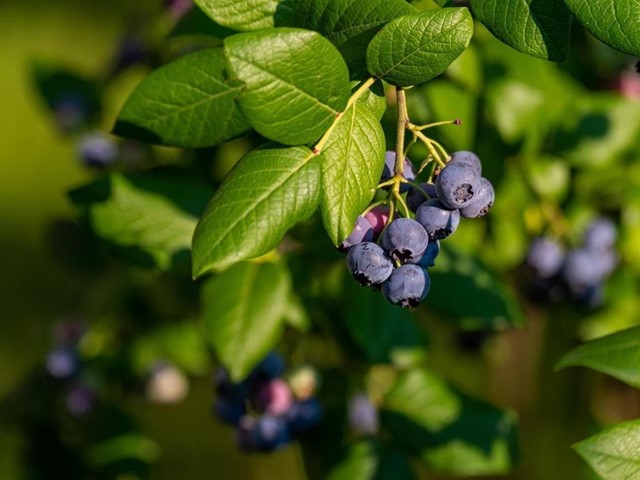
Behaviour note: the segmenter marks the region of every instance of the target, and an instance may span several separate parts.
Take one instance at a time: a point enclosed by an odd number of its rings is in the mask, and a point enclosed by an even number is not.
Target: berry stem
[[[462,121],[459,119],[454,119],[456,120],[443,121],[431,123],[430,124],[420,125],[411,124],[411,125],[415,130],[420,131],[431,128],[439,126],[450,125],[455,125],[457,126],[462,124]]]
[[[446,165],[440,156],[440,155],[434,146],[434,141],[426,136],[421,132],[417,130],[412,130],[413,135],[420,139],[426,146],[429,150],[431,154],[440,167],[444,167]]]
[[[397,105],[397,119],[396,142],[396,156],[395,160],[394,173],[396,179],[396,184],[394,184],[394,190],[399,190],[399,180],[403,177],[404,169],[404,148],[405,132],[409,122],[406,101],[406,95],[404,90],[400,87],[396,87]]]

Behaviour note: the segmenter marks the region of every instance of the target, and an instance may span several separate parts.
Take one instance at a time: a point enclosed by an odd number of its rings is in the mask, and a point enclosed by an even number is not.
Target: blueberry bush
[[[78,222],[60,221],[52,242],[65,265],[85,282],[78,290],[97,304],[58,323],[50,352],[31,378],[4,400],[14,425],[28,433],[32,464],[50,474],[31,478],[149,478],[160,451],[122,402],[133,394],[157,404],[173,405],[187,398],[192,379],[212,376],[211,411],[240,450],[254,456],[294,447],[308,478],[368,480],[510,475],[514,478],[594,478],[587,465],[605,480],[640,477],[640,410],[607,416],[611,379],[568,366],[586,366],[632,387],[640,387],[638,302],[640,182],[640,77],[631,65],[640,53],[639,6],[628,0],[467,0],[173,0],[150,12],[143,25],[126,34],[105,70],[91,79],[44,59],[32,64],[33,83],[58,132],[76,143],[77,159],[95,178],[67,192]],[[570,444],[586,464],[556,465],[541,439],[564,426],[555,447],[571,458]],[[112,87],[137,68],[144,78],[114,101]],[[523,344],[517,331],[533,332]]]

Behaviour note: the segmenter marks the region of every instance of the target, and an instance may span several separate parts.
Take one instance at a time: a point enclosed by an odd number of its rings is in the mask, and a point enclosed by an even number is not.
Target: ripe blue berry
[[[466,218],[478,218],[486,215],[493,205],[495,198],[495,193],[492,185],[486,178],[481,177],[477,188],[477,193],[469,204],[460,210],[461,215]]]
[[[566,283],[572,293],[577,296],[583,295],[587,290],[596,286],[603,279],[604,275],[602,265],[598,262],[600,254],[586,249],[576,249],[569,253],[565,261],[563,269],[563,276]]]
[[[602,251],[612,249],[615,244],[617,236],[617,229],[615,223],[606,218],[598,218],[589,225],[585,234],[585,247],[591,249]]]
[[[298,435],[308,431],[317,426],[321,421],[323,413],[320,401],[316,398],[310,398],[303,401],[295,402],[289,411],[286,415],[287,422],[291,431],[294,435]]]
[[[465,164],[469,167],[480,177],[482,172],[482,167],[481,162],[478,156],[474,153],[470,151],[459,151],[452,153],[451,158],[448,163],[456,163]]]
[[[228,424],[236,426],[239,424],[240,420],[246,413],[246,408],[244,400],[241,398],[231,398],[219,397],[215,400],[213,409],[219,419]]]
[[[370,242],[363,242],[352,247],[347,254],[346,258],[348,270],[361,285],[375,285],[384,282],[391,274],[393,268],[393,264],[391,260],[384,251],[377,244]]]
[[[348,416],[350,425],[355,433],[362,435],[374,435],[378,432],[379,426],[379,422],[377,409],[371,402],[367,394],[361,392],[351,397],[348,407]]]
[[[254,369],[249,377],[249,381],[253,382],[260,381],[271,380],[276,378],[282,376],[286,368],[285,360],[278,353],[270,352]]]
[[[282,417],[266,414],[257,418],[245,416],[241,420],[237,430],[237,439],[238,445],[242,450],[251,452],[256,451],[265,452],[274,450],[287,444],[292,440],[290,432],[288,428],[287,421]]]
[[[418,265],[424,268],[430,268],[435,266],[435,260],[438,255],[440,251],[440,243],[438,239],[434,241],[430,241],[424,254]]]
[[[387,151],[385,155],[385,163],[380,180],[381,183],[391,179],[394,175],[396,154],[394,151]],[[416,175],[413,166],[409,159],[405,157],[403,169],[403,176],[407,181],[414,182]],[[402,193],[408,191],[410,186],[404,183],[400,185],[400,192]]]
[[[429,239],[428,235],[424,228],[417,221],[407,218],[398,218],[390,223],[381,234],[381,245],[389,254],[394,259],[404,263],[417,263],[421,258],[428,245]]]
[[[419,186],[428,196],[430,198],[426,198],[422,192],[415,188],[411,187],[407,194],[406,198],[406,202],[409,209],[414,213],[416,212],[421,205],[430,199],[436,198],[437,194],[435,189],[435,185],[430,183],[420,183]]]
[[[458,162],[446,165],[437,177],[435,185],[439,200],[448,208],[453,209],[458,209],[470,205],[476,194],[480,178],[471,167],[464,163]]]
[[[427,232],[430,240],[438,240],[446,238],[452,234],[458,227],[460,220],[460,213],[458,209],[451,210],[446,207],[437,199],[433,199],[426,202],[420,207],[416,213],[416,219],[423,227]]]
[[[68,379],[75,375],[79,369],[79,363],[76,352],[69,348],[60,347],[53,350],[47,355],[46,362],[46,369],[51,376],[57,379]]]
[[[417,265],[407,264],[395,269],[387,281],[382,286],[382,293],[385,299],[391,303],[405,308],[418,306],[428,293],[430,288],[430,278],[427,272]]]
[[[118,156],[118,146],[116,142],[108,136],[100,132],[94,132],[88,134],[81,138],[78,147],[79,154],[82,161],[85,165],[93,167],[105,167],[114,163]]]
[[[338,249],[343,252],[345,252],[354,245],[364,242],[371,242],[374,237],[374,232],[372,226],[366,218],[362,216],[358,216],[356,219],[355,225],[349,236],[339,245]]]
[[[548,237],[537,237],[530,245],[526,260],[527,265],[532,268],[537,278],[544,279],[550,278],[559,273],[563,266],[565,258],[565,253],[562,247],[555,241]]]

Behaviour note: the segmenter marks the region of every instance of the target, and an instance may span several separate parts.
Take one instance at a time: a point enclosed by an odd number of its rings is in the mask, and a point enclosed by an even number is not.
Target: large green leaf
[[[272,27],[273,25],[273,17],[279,2],[278,0],[195,0],[195,3],[208,15],[219,24],[240,31],[246,31]]]
[[[559,369],[572,366],[585,366],[610,375],[636,388],[640,388],[640,327],[634,327],[593,340],[578,347],[564,355],[555,367]]]
[[[222,363],[229,372],[232,381],[238,382],[244,379],[251,371],[277,343],[285,324],[284,315],[290,290],[290,280],[287,269],[277,264],[241,262],[219,275],[212,278],[205,283],[202,290],[202,297],[206,335]]]
[[[568,53],[571,21],[571,12],[567,9],[562,0],[471,0],[471,5],[473,12],[489,29],[497,38],[517,50],[535,57],[556,61],[563,61]]]
[[[351,279],[347,279],[344,289],[344,325],[353,341],[361,348],[370,363],[388,363],[402,358],[405,353],[412,353],[419,349],[423,349],[426,341],[423,333],[416,325],[410,312],[392,305],[383,298],[380,293],[367,288],[363,288]]]
[[[306,147],[278,148],[254,149],[236,164],[210,202],[196,229],[193,240],[193,274],[198,277],[207,271],[227,266],[235,262],[264,254],[277,245],[287,230],[299,221],[308,218],[318,206],[320,187],[320,164],[317,157]]]
[[[461,328],[470,329],[480,329],[487,328],[498,329],[510,326],[522,326],[526,320],[515,298],[496,277],[491,274],[480,262],[466,255],[449,249],[444,249],[437,259],[435,267],[429,271],[431,279],[431,290],[425,302],[425,307],[431,310],[435,310],[444,316],[450,321],[457,322]],[[462,297],[466,301],[459,301]]]
[[[640,480],[640,452],[638,448],[640,441],[640,419],[614,425],[589,438],[577,443],[573,447],[582,458],[605,480]]]
[[[409,86],[425,82],[441,74],[467,47],[473,34],[473,21],[467,8],[446,8],[407,15],[389,22],[371,41],[367,50],[367,65],[370,73],[394,85],[401,86]]]
[[[97,236],[104,240],[118,252],[135,263],[154,268],[167,269],[188,258],[191,240],[198,218],[201,214],[212,191],[204,185],[179,179],[162,177],[113,174],[70,192],[69,196],[81,218]]]
[[[385,150],[385,136],[379,121],[367,106],[359,102],[354,102],[337,122],[333,131],[322,153],[322,186],[321,201],[322,217],[325,228],[334,245],[338,245],[352,232],[356,218],[370,203],[376,191],[384,164]]]
[[[326,477],[326,480],[372,480],[377,469],[378,461],[378,454],[375,443],[368,441],[362,441],[350,447],[345,458],[334,467]]]
[[[275,15],[275,25],[299,27],[317,31],[331,41],[341,53],[350,69],[352,77],[360,77],[367,73],[366,64],[366,50],[369,43],[374,36],[387,22],[403,15],[415,13],[416,9],[403,0],[283,0]]]
[[[228,80],[225,75],[225,60],[221,49],[206,49],[185,56],[155,71],[145,78],[129,97],[119,115],[113,130],[116,135],[138,139],[146,142],[188,148],[206,147],[218,144],[237,136],[250,128],[237,107],[236,100],[242,86],[237,82]]]
[[[579,22],[594,36],[614,48],[634,56],[640,56],[640,28],[638,28],[638,18],[640,18],[640,5],[637,1],[627,0],[564,0],[565,4],[576,16]]]
[[[456,393],[439,378],[424,370],[413,370],[401,375],[384,400],[381,421],[401,446],[409,452],[413,452],[432,470],[455,475],[487,475],[508,473],[516,458],[515,424],[511,414]]]
[[[316,32],[291,28],[278,28],[235,35],[224,39],[225,51],[232,74],[246,84],[238,100],[242,111],[249,122],[263,136],[287,145],[307,144],[316,140],[330,127],[337,114],[343,111],[351,94],[347,68],[340,54],[330,42]]]

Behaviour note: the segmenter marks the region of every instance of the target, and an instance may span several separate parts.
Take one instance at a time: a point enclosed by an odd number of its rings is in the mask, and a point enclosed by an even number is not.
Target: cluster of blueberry
[[[495,194],[492,184],[481,175],[481,164],[477,155],[466,150],[453,153],[449,162],[436,177],[435,183],[421,183],[417,185],[401,184],[401,193],[406,193],[406,204],[416,218],[400,217],[389,222],[389,209],[384,206],[377,206],[358,218],[352,232],[339,248],[347,253],[347,268],[360,285],[380,287],[384,298],[391,303],[405,307],[417,307],[426,296],[430,288],[430,279],[427,269],[433,266],[440,249],[439,241],[448,237],[457,229],[461,216],[468,218],[477,218],[485,215],[493,204]],[[381,182],[386,182],[394,175],[395,153],[388,150]],[[412,164],[405,157],[404,178],[413,184],[416,178]]]
[[[548,236],[538,237],[531,244],[526,259],[526,263],[533,275],[536,282],[535,286],[540,292],[544,292],[554,300],[562,300],[567,293],[571,299],[581,304],[591,307],[596,307],[601,304],[604,281],[612,273],[618,262],[618,257],[614,249],[617,236],[617,228],[611,220],[604,218],[599,218],[590,223],[584,235],[584,241],[581,247],[566,251],[559,242]]]
[[[239,448],[246,452],[267,452],[284,446],[302,434],[314,428],[321,421],[322,411],[320,402],[314,395],[317,388],[317,376],[311,367],[300,367],[283,379],[286,364],[278,354],[271,353],[261,362],[243,382],[235,384],[230,381],[227,372],[221,368],[217,373],[215,380],[216,397],[214,405],[215,414],[223,421],[236,427],[236,441]]]

